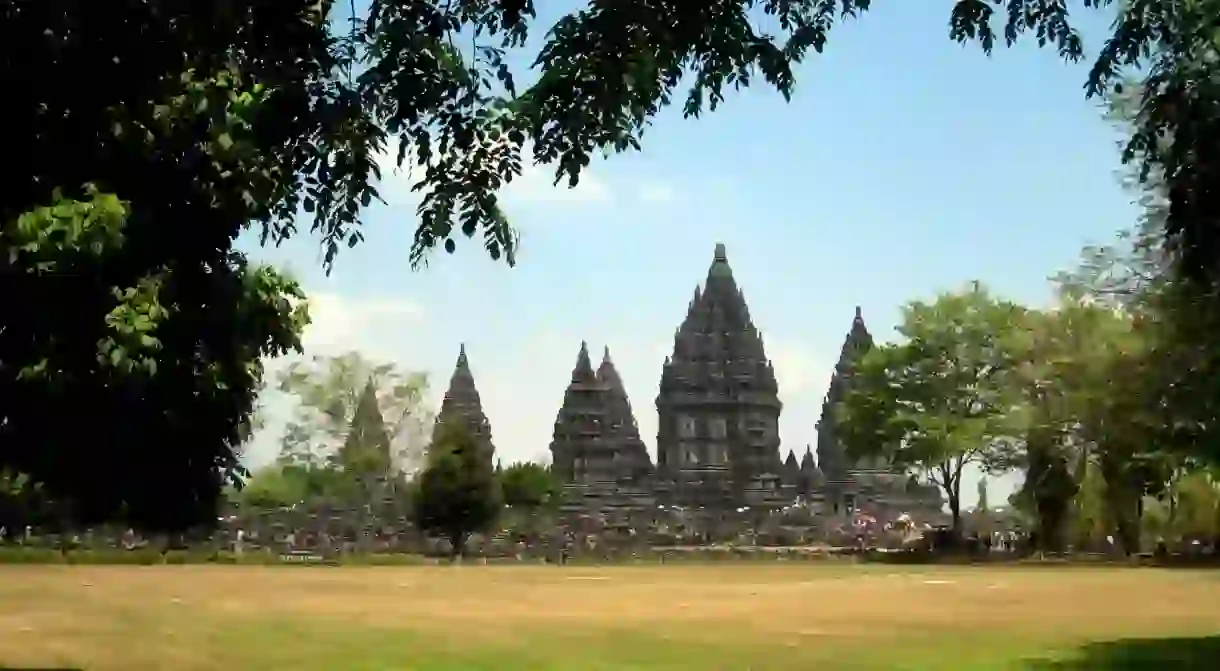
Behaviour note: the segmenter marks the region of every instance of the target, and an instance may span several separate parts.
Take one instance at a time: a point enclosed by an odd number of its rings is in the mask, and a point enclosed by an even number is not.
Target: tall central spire
[[[743,391],[775,395],[778,391],[773,371],[766,357],[761,334],[752,321],[744,294],[735,281],[724,244],[717,243],[704,287],[696,287],[685,317],[675,336],[673,354],[662,375],[662,395],[673,389],[678,375],[684,373],[704,378],[705,382],[726,393],[744,383]]]
[[[724,244],[716,244],[703,288],[696,287],[685,317],[675,336],[672,356],[664,364],[659,392],[656,401],[659,416],[658,437],[658,470],[673,481],[677,505],[728,506],[750,504],[748,493],[767,486],[761,482],[781,472],[777,423],[782,408],[773,369],[765,354],[762,337],[751,319],[743,291],[737,286]]]

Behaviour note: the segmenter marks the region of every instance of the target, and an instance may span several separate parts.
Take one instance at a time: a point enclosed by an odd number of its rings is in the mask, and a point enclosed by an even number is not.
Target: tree
[[[497,517],[501,504],[501,497],[491,464],[485,458],[476,440],[461,426],[445,424],[441,427],[440,433],[429,448],[426,467],[419,475],[415,486],[413,507],[416,523],[421,530],[444,536],[451,544],[453,560],[461,557],[470,534],[488,529]]]
[[[343,470],[360,475],[388,475],[392,467],[392,458],[390,440],[379,406],[376,383],[370,378],[364,387],[353,411],[349,429],[346,437],[336,456],[339,464]]]
[[[548,467],[534,462],[516,462],[497,472],[505,505],[533,510],[555,501],[561,489],[561,484]]]
[[[1170,520],[1170,531],[1179,538],[1215,539],[1220,533],[1220,484],[1216,480],[1213,473],[1200,470],[1184,474],[1176,486],[1177,503],[1175,513]]]
[[[1064,417],[1088,460],[1092,461],[1104,486],[1098,490],[1110,526],[1129,553],[1138,550],[1140,521],[1150,518],[1142,510],[1149,494],[1165,499],[1168,525],[1175,515],[1175,482],[1202,463],[1216,461],[1214,416],[1220,402],[1216,384],[1220,377],[1220,351],[1215,347],[1214,330],[1220,323],[1220,305],[1207,297],[1208,291],[1174,269],[1181,250],[1163,244],[1173,209],[1171,187],[1163,166],[1153,165],[1149,171],[1131,170],[1125,182],[1143,204],[1140,220],[1113,245],[1087,248],[1077,269],[1056,277],[1066,308],[1060,308],[1060,316],[1079,316],[1075,349],[1059,352],[1057,361],[1075,363],[1075,369],[1061,368],[1055,387],[1073,387],[1073,407]],[[1141,105],[1147,98],[1149,81],[1110,95],[1110,117],[1121,129],[1136,134],[1148,111]],[[1145,139],[1151,144],[1138,150],[1136,156],[1147,168],[1149,156],[1171,153],[1174,137],[1166,134]]]
[[[1072,502],[1071,538],[1076,548],[1083,549],[1099,547],[1110,532],[1112,527],[1105,500],[1105,483],[1098,466],[1093,463],[1087,463],[1084,467],[1077,493]]]
[[[1184,276],[1175,265],[1183,250],[1165,242],[1164,231],[1171,227],[1172,189],[1163,166],[1153,165],[1147,172],[1130,166],[1124,182],[1144,208],[1135,227],[1122,231],[1116,244],[1086,248],[1079,268],[1056,277],[1063,291],[1128,314],[1144,343],[1142,351],[1150,360],[1146,363],[1141,396],[1145,401],[1146,431],[1151,441],[1193,467],[1201,462],[1220,463],[1215,422],[1211,420],[1220,408],[1220,352],[1213,335],[1220,326],[1220,307],[1214,289]],[[1109,117],[1121,131],[1135,135],[1150,112],[1142,106],[1151,83],[1134,84],[1109,97]],[[1134,156],[1145,165],[1153,154],[1173,152],[1174,136],[1164,134],[1148,138],[1149,148],[1139,149]],[[1213,106],[1213,117],[1220,113],[1220,107]]]
[[[298,406],[281,439],[281,453],[275,464],[261,470],[246,484],[255,491],[236,495],[237,500],[251,506],[264,507],[320,499],[365,503],[380,496],[369,487],[396,486],[406,483],[383,480],[418,462],[417,444],[432,416],[421,407],[427,384],[426,374],[404,372],[393,364],[370,362],[355,351],[337,356],[317,356],[309,360],[294,362],[278,374],[278,390],[295,396]],[[394,420],[387,423],[383,408]]]
[[[145,3],[107,11],[94,7],[12,2],[0,10],[0,49],[7,64],[24,51],[24,67],[6,69],[6,82],[24,93],[11,110],[24,131],[9,149],[28,156],[0,194],[0,294],[23,298],[0,314],[0,464],[29,476],[57,500],[70,503],[79,523],[116,519],[152,531],[213,524],[223,485],[240,475],[238,456],[262,373],[260,359],[294,349],[305,317],[294,305],[300,287],[269,269],[253,267],[231,245],[241,228],[283,206],[280,158],[292,144],[269,123],[254,131],[272,76],[257,86],[234,62],[262,62],[245,16],[196,15],[187,3]],[[292,12],[271,19],[284,19],[279,36],[299,24]],[[95,82],[110,80],[105,91],[88,92]],[[269,36],[266,46],[286,47],[284,40]],[[149,50],[137,48],[137,35],[151,41]],[[81,441],[79,425],[87,426],[91,440]]]
[[[225,253],[203,264],[134,269],[122,265],[141,256],[139,209],[115,198],[93,192],[83,201],[55,195],[55,205],[37,208],[0,227],[0,292],[23,298],[6,309],[0,321],[0,466],[28,477],[83,525],[111,519],[154,531],[214,524],[223,486],[240,476],[238,454],[248,432],[263,371],[261,359],[299,347],[299,334],[307,319],[298,284],[268,267],[249,266],[240,255]],[[81,440],[81,427],[87,428],[89,440]]]
[[[1022,488],[1034,514],[1040,551],[1062,552],[1071,508],[1091,445],[1082,431],[1084,417],[1098,413],[1101,402],[1115,391],[1110,376],[1116,338],[1129,331],[1130,321],[1118,315],[1112,305],[1087,301],[1072,288],[1063,290],[1058,305],[1048,311],[1026,311],[1023,321],[1024,328],[1012,331],[1009,345],[1019,363],[1010,374],[1014,403],[1010,418],[1015,440],[1007,443],[1002,465],[1025,470]]]
[[[71,508],[63,502],[51,499],[44,487],[27,476],[11,472],[0,471],[0,526],[6,530],[0,542],[14,541],[23,537],[25,528],[29,526],[38,528],[43,531],[58,531],[67,528],[71,521]]]
[[[240,490],[235,493],[236,500],[242,505],[257,509],[275,509],[301,503],[309,497],[307,482],[299,473],[290,468],[285,468],[277,463],[252,472]]]
[[[374,445],[381,449],[382,434],[389,442],[390,460],[397,470],[412,471],[422,458],[422,443],[432,423],[432,414],[422,406],[429,382],[426,373],[406,371],[394,363],[371,361],[355,350],[337,356],[321,355],[293,363],[278,374],[278,389],[295,397],[297,406],[282,438],[281,459],[288,463],[323,465],[343,462],[342,447],[356,434],[365,445]],[[376,415],[381,417],[381,429],[375,427]]]
[[[1007,346],[1009,332],[1020,325],[1021,310],[1015,305],[994,298],[977,282],[961,292],[940,294],[932,303],[915,302],[905,307],[899,331],[906,341],[874,347],[858,364],[838,410],[841,429],[850,458],[883,456],[897,467],[919,470],[946,493],[955,532],[961,531],[961,478],[964,468],[971,463],[987,465],[996,453],[998,444],[1008,437],[1010,401],[1007,376],[1016,362]]]

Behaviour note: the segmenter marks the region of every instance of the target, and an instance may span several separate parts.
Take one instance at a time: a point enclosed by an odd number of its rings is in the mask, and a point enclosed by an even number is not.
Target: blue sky
[[[364,244],[341,253],[331,278],[320,270],[318,241],[305,235],[275,250],[242,241],[254,257],[290,267],[313,296],[315,323],[305,335],[309,354],[354,350],[432,374],[431,402],[439,403],[461,343],[465,343],[502,460],[544,458],[557,411],[582,338],[597,352],[609,345],[628,389],[645,441],[655,448],[655,396],[662,364],[695,286],[703,280],[716,242],[723,242],[780,379],[783,451],[814,443],[822,396],[857,304],[876,338],[890,339],[902,304],[977,279],[1009,298],[1037,305],[1050,300],[1047,276],[1074,263],[1083,244],[1107,242],[1138,213],[1117,180],[1119,137],[1082,93],[1087,67],[1064,65],[1051,51],[1024,44],[986,58],[977,47],[961,47],[947,40],[948,2],[888,2],[832,32],[826,52],[800,67],[797,92],[790,104],[764,86],[731,95],[721,109],[699,120],[683,120],[677,108],[663,113],[646,135],[642,152],[595,161],[576,190],[551,186],[548,168],[531,169],[503,193],[510,219],[523,233],[518,267],[511,269],[486,257],[476,241],[459,244],[456,255],[437,253],[428,269],[412,273],[407,260],[416,218],[407,178],[387,173],[382,188],[388,202],[367,211]],[[285,402],[272,398],[272,423],[249,450],[254,465],[272,458]],[[1086,48],[1095,53],[1108,21],[1088,14]],[[1002,500],[1017,480],[1010,476],[992,484],[992,501]],[[974,474],[962,489],[968,504],[974,500]]]

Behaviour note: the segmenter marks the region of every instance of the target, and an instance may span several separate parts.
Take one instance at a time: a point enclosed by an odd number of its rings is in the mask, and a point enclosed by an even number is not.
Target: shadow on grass
[[[1210,671],[1220,669],[1220,635],[1192,638],[1163,638],[1125,639],[1089,644],[1079,649],[1065,659],[1049,660],[1031,660],[1027,667],[1032,671]]]

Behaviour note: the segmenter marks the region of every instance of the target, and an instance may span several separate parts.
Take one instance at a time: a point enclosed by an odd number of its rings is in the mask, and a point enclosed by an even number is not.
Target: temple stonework
[[[942,504],[937,488],[917,483],[882,460],[850,460],[837,434],[834,408],[849,388],[855,362],[874,345],[858,307],[822,406],[816,453],[808,445],[799,461],[794,451],[781,458],[778,420],[783,409],[772,363],[766,357],[762,335],[753,323],[743,293],[736,283],[723,245],[717,245],[704,285],[696,287],[684,320],[675,333],[672,355],[665,358],[656,403],[658,416],[657,463],[654,468],[639,432],[627,394],[607,348],[596,371],[583,341],[556,420],[550,448],[555,472],[564,481],[569,510],[643,509],[666,505],[708,510],[784,507],[799,500],[831,514],[863,509],[879,514],[938,513]],[[468,389],[481,422],[486,425],[463,352],[447,402],[456,388]]]
[[[573,507],[588,509],[645,507],[656,506],[648,485],[652,470],[651,460],[640,437],[625,389],[607,350],[597,372],[593,369],[586,343],[582,342],[561,407],[557,415],[550,447],[554,472],[566,483],[565,495]]]
[[[443,398],[440,410],[437,415],[433,431],[433,440],[435,440],[441,427],[448,424],[457,424],[464,427],[474,438],[484,452],[489,463],[494,463],[495,450],[489,421],[482,408],[480,399],[463,344],[460,348],[458,359],[447,390]]]
[[[798,461],[795,452],[790,450],[784,464],[784,481],[792,485],[799,500],[820,506],[824,503],[826,498],[824,474],[815,463],[811,449],[807,444],[804,456]]]
[[[717,245],[703,288],[696,287],[685,318],[674,337],[673,353],[664,363],[656,404],[659,422],[657,440],[658,469],[656,485],[660,498],[671,504],[686,507],[723,508],[777,504],[794,498],[794,490],[782,483],[778,425],[781,409],[774,369],[765,354],[762,336],[752,321],[743,294],[736,283],[723,245]]]
[[[604,386],[610,439],[615,448],[612,470],[618,483],[635,487],[646,484],[654,470],[652,460],[640,435],[637,423],[623,382],[611,358],[609,347],[605,347],[603,354],[603,359],[597,371],[597,380]]]
[[[855,363],[873,347],[873,339],[864,322],[861,309],[857,306],[853,322],[842,347],[840,358],[830,381],[817,427],[818,433],[817,460],[824,483],[820,493],[823,504],[832,511],[863,509],[880,514],[910,512],[933,513],[941,509],[943,501],[936,486],[921,484],[892,466],[883,458],[849,460],[844,444],[838,435],[835,408],[844,398],[850,387]]]

